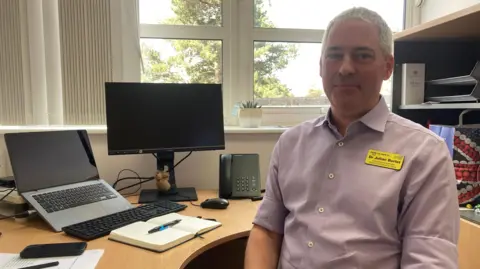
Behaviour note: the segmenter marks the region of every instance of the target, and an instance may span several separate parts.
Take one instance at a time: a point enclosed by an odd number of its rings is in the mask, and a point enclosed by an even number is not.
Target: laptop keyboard
[[[111,199],[117,197],[111,190],[107,188],[104,184],[99,183],[68,189],[34,195],[32,197],[49,213],[55,212],[92,203],[106,200]]]
[[[139,221],[146,221],[154,217],[160,216],[183,210],[188,206],[181,204],[165,200],[161,200],[153,203],[143,205],[116,213],[104,216],[65,227],[62,229],[66,234],[85,240],[92,240],[109,234],[113,230],[130,224]]]

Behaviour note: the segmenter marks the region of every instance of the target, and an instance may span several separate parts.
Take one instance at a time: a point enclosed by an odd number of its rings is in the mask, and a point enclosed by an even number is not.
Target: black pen
[[[51,267],[59,265],[59,263],[60,262],[57,261],[53,262],[42,264],[30,266],[18,268],[21,269],[39,269]]]
[[[172,221],[161,225],[154,228],[148,231],[148,235],[149,234],[166,229],[167,228],[173,226],[177,224],[181,221],[181,219],[177,219],[177,220]]]

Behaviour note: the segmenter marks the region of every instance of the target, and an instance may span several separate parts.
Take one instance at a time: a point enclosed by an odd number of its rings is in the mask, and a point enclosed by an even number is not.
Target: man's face
[[[386,56],[381,50],[380,46],[378,29],[372,24],[361,20],[347,20],[334,24],[324,45],[325,49],[320,62],[320,74],[322,79],[325,92],[332,105],[338,112],[354,116],[359,113],[363,113],[372,108],[378,102],[379,94],[383,80],[387,80],[391,75],[393,67],[393,56]]]

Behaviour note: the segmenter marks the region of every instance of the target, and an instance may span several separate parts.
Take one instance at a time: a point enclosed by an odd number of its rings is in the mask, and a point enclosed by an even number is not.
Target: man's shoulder
[[[281,139],[284,140],[292,140],[292,139],[296,141],[302,137],[307,136],[325,120],[325,116],[321,116],[314,119],[304,121],[289,128],[281,135]]]
[[[387,128],[392,128],[396,134],[404,135],[404,137],[408,137],[408,134],[413,134],[418,138],[418,141],[422,141],[426,140],[435,143],[441,142],[445,141],[438,135],[429,129],[425,127],[420,124],[408,119],[393,113],[391,113],[387,122]]]

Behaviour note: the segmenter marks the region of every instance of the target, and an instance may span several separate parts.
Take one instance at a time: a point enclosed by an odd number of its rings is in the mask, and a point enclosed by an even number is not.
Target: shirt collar
[[[390,112],[383,96],[381,96],[379,101],[376,106],[361,118],[358,120],[370,128],[379,132],[384,132],[385,128]],[[320,119],[316,126],[322,126],[327,125],[331,126],[333,125],[330,120],[331,118],[331,109],[329,109],[326,116]]]

